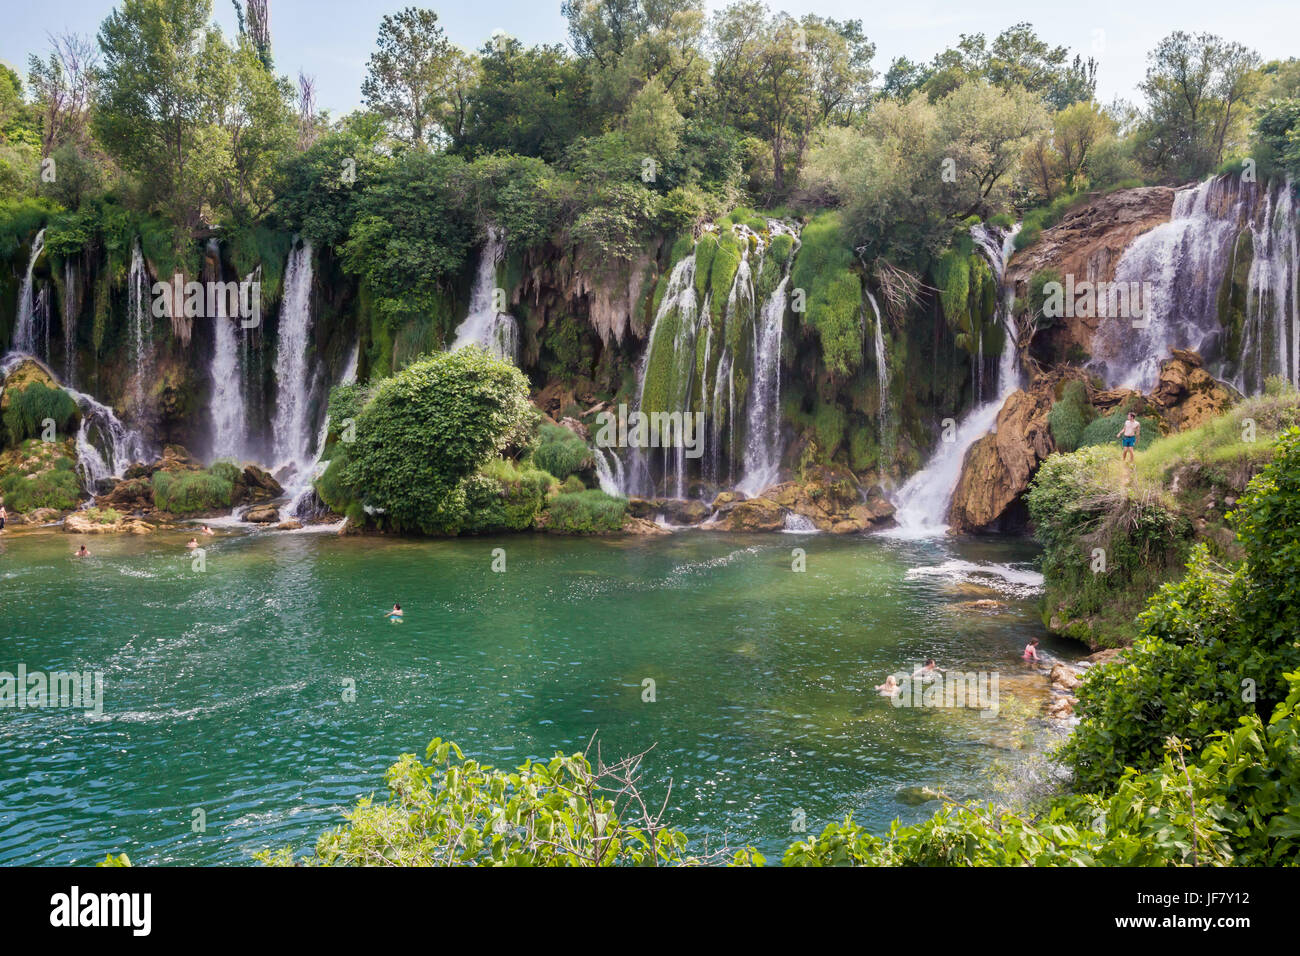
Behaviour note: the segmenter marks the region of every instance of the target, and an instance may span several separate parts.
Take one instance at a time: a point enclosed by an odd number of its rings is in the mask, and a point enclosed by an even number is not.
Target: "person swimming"
[[[886,677],[885,682],[875,687],[880,694],[890,697],[895,697],[901,692],[901,688],[896,677],[891,674]]]
[[[928,658],[923,666],[918,668],[913,672],[912,677],[916,678],[927,679],[932,678],[937,669],[936,661],[932,658]]]
[[[201,529],[201,533],[208,536],[212,536],[216,533],[208,526],[204,524]]]
[[[1025,662],[1038,662],[1040,659],[1037,651],[1037,647],[1040,642],[1038,637],[1034,637],[1025,647],[1023,653],[1023,658]]]
[[[198,544],[197,539],[192,537],[187,543],[186,547],[189,549],[193,549],[198,548]]]
[[[392,610],[385,615],[385,617],[391,619],[393,623],[401,623],[403,616],[403,612],[400,603],[395,603]]]
[[[78,551],[74,552],[73,557],[77,558],[90,556],[90,552],[89,552],[84,544],[82,544]]]

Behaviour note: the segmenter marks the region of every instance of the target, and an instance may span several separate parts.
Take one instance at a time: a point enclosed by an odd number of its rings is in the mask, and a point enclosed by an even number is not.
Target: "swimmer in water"
[[[936,662],[933,658],[929,658],[923,666],[914,671],[912,676],[915,678],[927,679],[933,676],[937,668]]]
[[[186,546],[189,549],[193,549],[198,547],[198,543],[196,538],[191,538]]]
[[[208,526],[204,525],[201,530],[201,533],[208,536],[212,536],[216,533]]]
[[[1023,658],[1025,662],[1030,663],[1038,662],[1040,659],[1037,651],[1037,647],[1039,643],[1039,638],[1035,637],[1025,647],[1023,653]]]
[[[400,623],[403,617],[403,612],[399,603],[395,603],[392,610],[385,615],[386,618],[392,619],[393,623]]]
[[[897,678],[891,674],[886,677],[885,682],[875,688],[880,694],[890,697],[896,697],[901,691]]]
[[[75,552],[73,556],[77,558],[90,556],[90,552],[89,552],[84,544]]]

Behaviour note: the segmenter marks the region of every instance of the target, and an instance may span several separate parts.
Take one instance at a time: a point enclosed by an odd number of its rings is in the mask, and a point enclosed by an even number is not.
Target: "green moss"
[[[1048,418],[1049,426],[1056,449],[1066,453],[1074,451],[1079,447],[1085,430],[1094,417],[1094,412],[1087,398],[1087,387],[1080,381],[1071,381],[1065,387],[1062,397],[1051,406]]]
[[[861,283],[854,269],[855,258],[838,213],[826,212],[818,215],[804,228],[790,283],[792,300],[799,298],[801,289],[805,307],[803,321],[817,331],[825,366],[839,377],[850,377],[861,364],[863,343],[860,316],[862,301]]]
[[[716,233],[709,232],[701,236],[695,247],[695,266],[694,281],[698,301],[702,304],[709,287],[709,277],[713,260],[718,250],[719,241]]]
[[[215,470],[172,472],[158,471],[151,477],[155,504],[159,510],[179,515],[221,510],[231,506],[233,491],[233,483],[228,476],[228,471],[219,468]]]
[[[595,489],[574,493],[562,493],[553,500],[547,510],[546,530],[561,533],[597,533],[617,531],[621,528],[625,517],[627,503],[625,499],[613,497]]]
[[[61,388],[50,387],[39,381],[32,381],[20,390],[8,389],[8,405],[2,417],[9,444],[17,445],[28,438],[43,437],[47,422],[53,424],[56,435],[66,435],[73,428],[79,417],[79,409],[70,395]]]

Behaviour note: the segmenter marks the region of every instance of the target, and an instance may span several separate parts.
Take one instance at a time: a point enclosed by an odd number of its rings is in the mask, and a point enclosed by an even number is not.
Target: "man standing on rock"
[[[1122,441],[1122,460],[1134,462],[1135,458],[1134,450],[1140,433],[1140,425],[1135,412],[1130,411],[1120,431],[1116,434]]]

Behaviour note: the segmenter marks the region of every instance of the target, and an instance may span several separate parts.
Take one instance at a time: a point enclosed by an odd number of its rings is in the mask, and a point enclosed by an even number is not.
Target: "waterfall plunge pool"
[[[878,537],[688,534],[659,538],[572,539],[544,535],[425,541],[290,534],[223,534],[204,543],[206,571],[194,572],[185,532],[91,539],[89,560],[69,558],[79,541],[66,533],[34,532],[0,537],[0,671],[103,671],[103,716],[58,709],[0,711],[0,864],[87,864],[122,851],[139,863],[246,863],[250,852],[269,846],[307,847],[361,795],[384,796],[383,771],[402,751],[419,753],[435,735],[456,741],[472,756],[503,766],[583,748],[596,732],[607,757],[652,749],[645,763],[647,789],[660,799],[672,779],[667,818],[702,844],[754,845],[773,860],[798,837],[791,824],[801,810],[811,833],[849,813],[875,831],[930,815],[939,804],[908,802],[924,786],[961,798],[998,797],[998,778],[1024,780],[1063,731],[1040,716],[1047,678],[1026,669],[1018,657],[1029,636],[1043,636],[1048,657],[1076,658],[1080,649],[1044,636],[1036,613],[1032,547],[1017,541],[901,541]],[[872,690],[889,673],[906,673],[930,655],[948,669],[1000,673],[1000,707],[992,720],[973,710],[896,708]],[[393,627],[382,617],[395,600],[404,605],[405,623]],[[190,832],[195,807],[206,812],[206,833]],[[506,573],[492,572],[494,548],[506,549]],[[792,571],[794,547],[805,552],[806,572]],[[644,679],[655,680],[655,702],[642,701]],[[344,701],[347,680],[355,681],[355,702]]]

